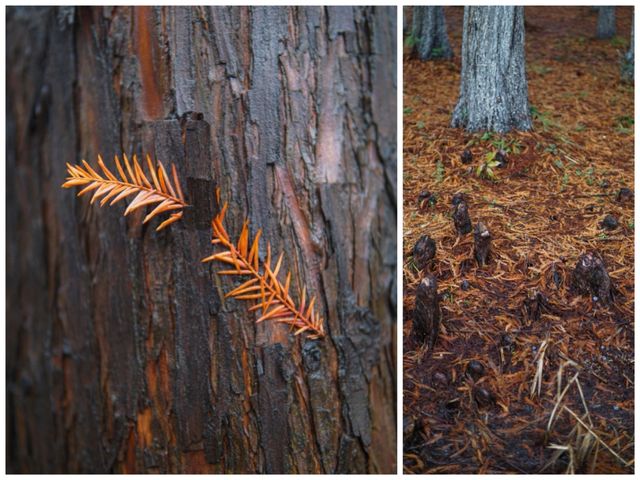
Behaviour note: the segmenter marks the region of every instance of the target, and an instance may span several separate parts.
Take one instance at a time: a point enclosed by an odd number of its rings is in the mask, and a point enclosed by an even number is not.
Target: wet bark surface
[[[478,222],[474,230],[474,256],[479,266],[487,265],[491,248],[491,234],[486,226],[482,222]]]
[[[440,311],[436,277],[427,273],[420,283],[416,291],[415,307],[413,318],[413,325],[412,334],[419,343],[429,345],[429,348],[433,348],[438,336],[440,325]]]
[[[613,293],[611,281],[605,265],[600,255],[595,252],[587,252],[579,257],[578,261],[572,273],[571,282],[571,286],[575,293],[586,295],[591,295],[594,301],[600,301],[606,304],[610,303],[613,298]]]
[[[418,240],[414,246],[412,253],[417,268],[421,270],[425,268],[432,259],[435,258],[436,252],[436,244],[434,240],[427,235],[424,235]]]
[[[461,199],[454,199],[453,206],[453,215],[452,213],[455,228],[459,236],[460,235],[465,235],[472,231],[472,225],[468,211],[468,205],[464,199],[460,198]]]
[[[485,131],[506,132],[513,129],[522,130],[531,130],[524,50],[524,7],[493,6],[495,7],[472,6],[465,7],[462,46],[462,66],[459,96],[452,118],[451,125],[471,131]]]
[[[7,471],[12,472],[244,472],[395,472],[395,343],[396,173],[395,74],[395,8],[244,8],[116,7],[112,8],[8,8],[7,13],[7,337]],[[210,251],[210,220],[216,209],[214,190],[218,186],[230,204],[226,228],[235,235],[248,216],[253,235],[260,227],[274,250],[287,252],[285,262],[295,281],[315,295],[326,320],[327,339],[311,341],[292,336],[285,325],[256,323],[246,304],[224,298],[234,281],[216,276],[215,267],[199,263]],[[149,154],[178,169],[189,204],[183,220],[156,234],[156,220],[142,226],[143,209],[125,218],[119,206],[101,208],[60,188],[66,175],[65,162],[95,161],[99,153],[108,161],[121,152]]]

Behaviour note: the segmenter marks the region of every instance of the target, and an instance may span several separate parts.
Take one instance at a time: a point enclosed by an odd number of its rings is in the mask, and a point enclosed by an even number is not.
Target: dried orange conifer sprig
[[[261,265],[258,252],[261,230],[259,230],[250,245],[248,221],[244,222],[237,244],[233,242],[223,224],[228,205],[226,202],[221,210],[212,221],[213,238],[211,244],[220,244],[225,250],[201,260],[205,262],[218,261],[232,265],[232,269],[218,271],[218,275],[238,275],[252,277],[224,296],[244,300],[254,300],[258,303],[251,307],[250,311],[262,310],[257,322],[269,320],[290,325],[297,335],[306,331],[310,338],[321,338],[325,335],[322,317],[315,310],[315,297],[311,297],[307,303],[306,287],[301,291],[299,307],[295,303],[289,293],[291,281],[291,272],[287,272],[284,284],[277,278],[282,266],[283,254],[279,256],[273,269],[271,265],[271,248],[268,242],[266,258]]]
[[[172,165],[173,184],[162,163],[157,160],[157,170],[153,166],[150,156],[146,156],[151,178],[151,182],[146,176],[135,154],[131,163],[124,153],[123,156],[125,170],[116,154],[115,162],[119,178],[106,167],[100,155],[98,157],[98,164],[104,176],[94,169],[83,159],[82,165],[73,165],[66,163],[69,175],[62,187],[69,188],[80,186],[86,186],[77,194],[80,196],[91,191],[95,191],[90,203],[101,197],[100,207],[111,199],[110,206],[131,195],[137,194],[125,211],[126,215],[146,205],[157,204],[153,210],[145,217],[143,224],[165,211],[181,210],[172,214],[155,229],[159,231],[182,218],[183,214],[182,209],[188,206],[184,198],[175,166]]]

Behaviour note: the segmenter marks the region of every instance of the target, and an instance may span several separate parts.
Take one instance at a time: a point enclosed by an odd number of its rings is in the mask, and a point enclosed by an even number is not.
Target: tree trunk
[[[629,50],[626,53],[622,62],[621,73],[621,77],[623,81],[633,82],[634,78],[634,17],[632,14],[631,26],[631,30]]]
[[[353,472],[395,472],[396,115],[396,40],[395,7],[215,8],[202,7],[8,8],[7,13],[7,392],[7,471],[12,472],[253,472],[270,473]],[[245,302],[223,297],[234,281],[199,261],[212,253],[210,222],[217,208],[214,193],[216,186],[231,206],[225,226],[236,236],[246,216],[254,235],[259,228],[275,252],[286,252],[285,265],[296,282],[318,297],[316,303],[325,319],[326,338],[313,341],[273,322],[256,323]],[[85,158],[94,166],[100,152],[111,167],[114,153],[147,153],[178,168],[190,207],[181,221],[160,232],[141,224],[143,211],[124,218],[122,206],[100,208],[60,187],[66,175],[65,162],[76,163]]]
[[[413,35],[414,39],[413,52],[420,60],[429,60],[437,58],[451,58],[453,54],[448,38],[444,14],[444,10],[442,6],[436,6],[424,7],[414,6]]]
[[[469,131],[485,131],[506,132],[512,129],[523,130],[531,130],[524,52],[524,7],[514,7],[500,6],[492,7],[473,6],[465,7],[464,16],[462,54],[462,66],[459,98],[453,113],[452,127],[462,127]]]
[[[596,36],[599,39],[609,39],[616,35],[616,29],[615,6],[599,6],[598,13]]]
[[[403,15],[403,33],[407,34],[408,28],[408,19],[410,14],[410,10],[414,7],[404,6],[402,7]]]

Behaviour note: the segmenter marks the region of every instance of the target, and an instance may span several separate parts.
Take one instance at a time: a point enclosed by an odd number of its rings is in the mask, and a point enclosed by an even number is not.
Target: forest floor
[[[631,8],[617,8],[619,38],[595,40],[597,13],[588,7],[525,7],[527,67],[534,131],[508,134],[471,134],[448,126],[459,88],[462,7],[444,8],[455,58],[451,61],[422,62],[404,55],[404,269],[403,369],[404,467],[405,473],[513,473],[560,472],[633,473],[634,464],[634,199],[616,199],[620,188],[634,189],[634,86],[620,81],[620,61],[629,44]],[[435,240],[438,252],[425,269],[437,278],[442,317],[439,337],[432,352],[411,337],[415,290],[422,276],[412,257],[412,247],[425,233]],[[600,300],[570,292],[571,273],[580,255],[591,250],[602,256],[614,286],[614,300],[608,307]],[[473,258],[473,233],[457,237],[451,217],[451,196],[465,192],[473,225],[481,220],[492,233],[492,252],[488,265],[479,268]],[[507,152],[507,167],[494,169],[496,180],[479,178],[475,172],[488,155],[501,149]],[[605,231],[599,224],[608,213],[617,217],[619,227]],[[485,372],[471,378],[466,367],[475,359]],[[463,165],[460,154],[467,148],[473,153],[473,162]],[[418,196],[428,191],[434,200],[420,207]]]

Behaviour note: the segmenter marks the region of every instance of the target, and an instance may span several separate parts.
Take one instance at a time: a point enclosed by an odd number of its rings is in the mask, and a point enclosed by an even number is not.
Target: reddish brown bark
[[[269,472],[395,472],[395,323],[396,181],[395,68],[395,8],[241,8],[117,7],[113,8],[9,8],[7,12],[7,181],[7,440],[8,472]],[[315,296],[326,319],[327,339],[311,341],[291,335],[285,326],[256,322],[243,303],[223,298],[233,284],[199,261],[212,252],[210,221],[216,210],[213,193],[218,186],[231,205],[225,226],[236,234],[247,216],[254,234],[259,227],[275,251],[286,251],[285,266]],[[99,152],[107,160],[123,152],[147,153],[177,166],[189,204],[183,220],[156,234],[156,219],[142,226],[143,210],[123,218],[123,207],[100,208],[62,188],[66,164],[85,158],[94,165]]]

